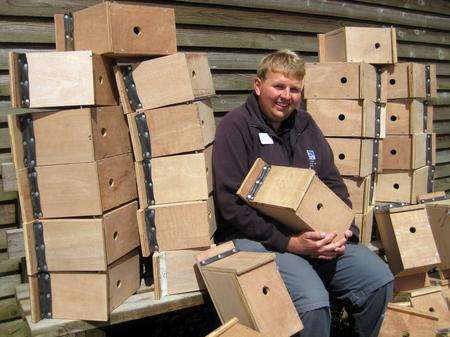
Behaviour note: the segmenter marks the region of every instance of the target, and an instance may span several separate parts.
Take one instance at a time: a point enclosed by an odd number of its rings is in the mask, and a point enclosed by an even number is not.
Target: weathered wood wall
[[[283,48],[293,49],[310,61],[317,59],[317,49],[316,33],[326,32],[344,25],[363,26],[393,26],[397,27],[398,53],[401,61],[433,62],[437,64],[439,93],[435,103],[434,127],[438,137],[437,173],[436,190],[450,189],[450,2],[445,0],[378,0],[344,1],[318,0],[176,0],[172,1],[144,1],[152,5],[175,7],[178,44],[181,50],[207,51],[218,96],[214,100],[214,108],[218,118],[225,112],[241,103],[251,88],[251,82],[258,61],[267,51]],[[0,0],[0,93],[2,105],[9,104],[9,91],[7,63],[7,54],[9,50],[53,49],[54,41],[53,14],[77,10],[101,1],[98,0]],[[0,134],[0,159],[8,153],[8,145]],[[0,126],[5,126],[5,119],[0,116]]]

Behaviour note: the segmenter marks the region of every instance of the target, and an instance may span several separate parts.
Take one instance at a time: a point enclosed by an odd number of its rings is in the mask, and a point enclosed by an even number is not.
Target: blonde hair
[[[260,79],[264,79],[269,71],[281,73],[288,76],[298,78],[303,78],[305,74],[305,64],[303,60],[294,52],[288,49],[284,49],[269,54],[262,58],[258,66],[257,75]]]

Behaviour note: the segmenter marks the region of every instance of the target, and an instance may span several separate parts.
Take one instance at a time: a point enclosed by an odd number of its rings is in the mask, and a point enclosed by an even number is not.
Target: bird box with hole
[[[363,178],[359,177],[342,176],[343,180],[347,188],[349,194],[349,198],[352,203],[352,208],[356,213],[363,214],[367,212],[370,205],[374,203],[375,182],[371,175],[370,175]]]
[[[152,256],[152,262],[154,285],[154,293],[155,299],[160,299],[167,296],[202,290],[205,289],[205,285],[197,266],[196,256],[211,246],[207,245],[204,249],[192,249],[155,252]]]
[[[435,64],[427,65],[416,63],[398,63],[394,65],[385,66],[385,70],[387,74],[387,99],[412,98],[418,98],[429,99],[437,97],[436,68]]]
[[[56,165],[30,166],[16,171],[19,196],[23,221],[30,222],[34,219],[70,217],[97,216],[113,208],[137,198],[135,171],[131,152],[106,158],[96,161]]]
[[[319,58],[320,62],[362,62],[374,64],[388,64],[397,63],[397,49],[395,28],[379,28],[357,27],[343,27],[324,34],[318,34],[319,50]]]
[[[239,323],[239,321],[237,318],[233,318],[221,326],[216,329],[206,336],[207,337],[262,337],[266,336]]]
[[[430,166],[426,166],[416,170],[386,170],[376,175],[376,189],[375,200],[378,202],[402,202],[412,204],[416,204],[418,195],[424,194],[432,191],[434,182],[434,168]]]
[[[410,302],[413,308],[421,310],[437,315],[439,318],[437,325],[437,329],[445,329],[450,327],[450,315],[449,304],[448,304],[440,286],[432,286],[419,289],[399,293],[399,296],[407,298]]]
[[[91,50],[95,53],[116,57],[127,56],[161,56],[176,53],[176,34],[174,9],[154,7],[140,4],[128,4],[112,2],[105,2],[71,13],[54,15],[55,23],[55,35],[56,47],[57,51],[81,50]]]
[[[304,95],[305,99],[367,99],[379,103],[386,102],[386,72],[376,68],[368,63],[357,63],[332,62],[328,63],[305,63],[306,70],[304,82]]]
[[[325,136],[336,137],[354,137],[377,138],[385,138],[385,133],[386,113],[385,104],[378,104],[369,100],[342,100],[308,99],[307,104],[308,111],[312,116]]]
[[[396,99],[394,100],[388,100],[386,107],[386,134],[390,135],[422,133],[423,132],[432,132],[433,128],[433,106],[428,104],[426,101],[422,102],[418,100],[406,99]]]
[[[441,259],[441,263],[439,266],[442,271],[450,270],[450,244],[449,240],[450,234],[450,199],[445,199],[437,201],[423,199],[418,202],[426,204],[428,216],[435,240]]]
[[[106,271],[109,265],[139,246],[138,224],[136,219],[137,201],[134,201],[111,211],[107,212],[100,217],[92,217],[57,219],[44,219],[24,224],[24,244],[27,260],[27,271],[30,276],[42,271],[56,272],[73,271]],[[42,253],[45,257],[45,268],[41,264],[39,258]]]
[[[45,318],[98,321],[108,321],[110,312],[138,290],[140,283],[139,250],[135,249],[109,265],[106,271],[96,272],[84,272],[80,271],[66,272],[43,272],[28,277],[30,288],[30,307],[32,322],[36,322]]]
[[[137,216],[141,241],[142,256],[148,256],[155,251],[163,251],[209,247],[213,242],[213,235],[216,229],[214,206],[212,196],[205,200],[165,204],[150,206],[145,209],[141,209],[137,212]]]
[[[196,153],[160,157],[135,163],[137,185],[140,205],[141,209],[153,205],[181,202],[203,200],[207,200],[212,190],[212,144],[203,151]]]
[[[125,113],[138,112],[145,110],[201,99],[215,94],[214,87],[206,53],[179,53],[175,54],[145,61],[126,66],[116,66],[114,70],[121,101]]]
[[[390,268],[395,276],[403,276],[425,272],[432,267],[437,265],[441,262],[428,219],[427,213],[424,205],[400,206],[392,206],[392,204],[381,206],[376,206],[375,214],[378,227]]]
[[[344,233],[350,226],[354,218],[354,213],[339,197],[316,176],[314,170],[283,166],[269,165],[259,157],[255,162],[237,191],[237,195],[254,208],[286,225],[288,229],[296,233],[310,230],[327,232],[336,231],[338,235],[337,239],[342,238]],[[341,215],[336,218],[336,214]]]
[[[91,162],[131,152],[131,144],[129,140],[128,127],[120,106],[99,107],[64,110],[53,112],[46,112],[18,115],[10,115],[8,119],[14,164],[16,169],[21,169],[30,165],[37,166]],[[33,158],[29,158],[31,147],[34,153]],[[31,159],[35,162],[30,163]]]
[[[343,175],[361,177],[365,177],[371,174],[379,171],[379,149],[380,140],[376,139],[339,138],[333,138],[327,137],[327,140],[334,154],[334,162],[339,171]]]
[[[390,302],[387,306],[387,310],[380,330],[379,337],[429,337],[435,335],[435,332],[439,318],[438,316],[430,312],[398,305]]]
[[[274,253],[261,253],[237,251],[231,241],[200,253],[197,257],[197,263],[222,324],[236,316],[243,325],[260,332],[269,337],[282,336],[291,336],[303,329],[300,319],[276,266]]]
[[[112,61],[88,51],[75,51],[71,52],[38,52],[20,53],[10,52],[9,57],[9,74],[11,86],[11,105],[15,108],[41,108],[75,106],[106,105],[117,105],[118,103],[114,80],[112,72]]]
[[[385,139],[381,140],[382,144],[381,161],[381,167],[382,171],[387,170],[414,170],[426,166],[435,165],[435,157],[436,153],[435,148],[436,139],[435,134],[431,134],[419,133],[421,134],[405,135],[388,135]]]
[[[215,124],[213,111],[209,99],[192,103],[177,105],[144,111],[140,113],[133,113],[127,115],[130,128],[131,139],[133,144],[134,156],[136,161],[141,161],[145,159],[196,151],[203,150],[213,142],[215,134]]]

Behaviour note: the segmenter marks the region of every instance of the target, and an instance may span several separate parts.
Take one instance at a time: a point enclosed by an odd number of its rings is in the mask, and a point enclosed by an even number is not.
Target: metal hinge
[[[435,171],[435,167],[433,166],[429,166],[428,172],[427,187],[427,193],[429,193],[433,192],[434,176]]]
[[[434,197],[426,199],[424,199],[420,200],[420,203],[425,203],[438,201],[447,200],[448,198],[449,197],[445,194],[446,195]]]
[[[210,264],[214,262],[232,255],[240,251],[238,250],[240,249],[234,248],[232,250],[226,251],[217,255],[211,257],[207,259],[200,261],[200,264],[201,266],[205,266]]]
[[[261,170],[255,182],[249,192],[247,196],[247,200],[253,201],[256,195],[256,194],[261,187],[271,168],[271,165],[267,164],[265,164]]]
[[[374,200],[375,184],[375,179],[376,175],[377,174],[373,173],[371,175],[370,189],[369,192],[369,205],[372,205]]]
[[[140,276],[142,280],[143,278],[145,283],[148,287],[154,284],[153,274],[152,261],[152,256],[147,257],[143,257],[141,253],[140,256]]]
[[[142,160],[142,164],[144,173],[144,180],[148,205],[155,205],[153,186],[151,170],[151,160]]]
[[[426,137],[426,165],[432,165],[433,150],[434,150],[432,146],[432,134],[427,134]]]
[[[38,273],[37,272],[39,293],[40,316],[42,319],[47,318],[52,318],[52,304],[51,283],[51,279],[50,275],[46,261],[45,248],[44,236],[43,231],[43,225],[41,221],[37,221],[33,223],[33,229],[35,244],[35,250],[37,263],[37,267]]]
[[[136,124],[138,132],[138,135],[140,142],[143,159],[151,159],[152,155],[150,135],[149,131],[146,117],[145,113],[138,113],[135,117]]]
[[[28,67],[27,58],[25,53],[19,53],[18,56],[18,62],[20,71],[19,73],[20,78],[19,82],[20,86],[21,102],[21,106],[27,108],[31,107],[30,106],[29,85]]]
[[[40,197],[38,185],[37,180],[37,173],[35,168],[37,164],[35,146],[35,141],[33,124],[33,120],[30,114],[26,114],[18,117],[19,119],[19,123],[22,134],[24,156],[23,161],[24,165],[27,169],[27,171],[30,189],[30,197],[32,205],[33,213],[34,217],[38,218],[42,217],[42,211],[40,201]]]
[[[394,202],[396,203],[391,203],[384,205],[379,205],[375,206],[375,210],[378,212],[382,212],[384,213],[390,210],[390,209],[402,207],[410,205],[410,204],[403,202]]]
[[[75,49],[74,46],[74,23],[73,16],[71,13],[67,13],[63,15],[64,25],[64,35],[65,51],[72,51]]]
[[[380,143],[378,139],[374,139],[373,142],[373,148],[372,167],[372,173],[376,173],[378,170],[378,164],[379,152],[379,145]]]
[[[123,77],[125,88],[131,108],[135,111],[140,108],[142,108],[142,104],[137,93],[136,85],[135,84],[132,74],[132,68],[129,64],[128,66],[122,66],[120,67]]]
[[[425,100],[423,103],[423,128],[424,132],[426,132],[428,131],[427,126],[428,128],[428,101]]]
[[[431,78],[430,69],[430,65],[425,65],[425,83],[426,93],[426,97],[428,100],[431,96]]]
[[[380,138],[381,126],[381,104],[379,103],[375,103],[375,138]]]
[[[381,84],[381,75],[382,71],[381,67],[377,67],[376,70],[376,101],[377,103],[381,103],[381,89],[382,91]]]
[[[146,228],[149,244],[153,252],[154,251],[158,251],[159,247],[157,241],[156,233],[155,216],[155,210],[150,208],[147,208],[144,215],[145,217]]]

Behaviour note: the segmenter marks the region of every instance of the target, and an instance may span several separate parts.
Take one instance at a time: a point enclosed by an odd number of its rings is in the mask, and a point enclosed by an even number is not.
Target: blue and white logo
[[[316,165],[316,156],[314,150],[306,150],[309,162],[309,167],[313,170]]]

